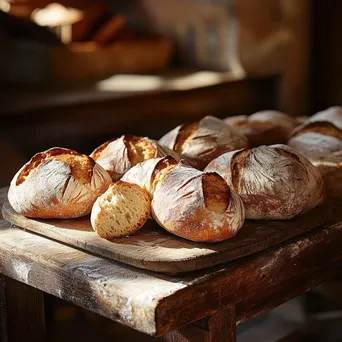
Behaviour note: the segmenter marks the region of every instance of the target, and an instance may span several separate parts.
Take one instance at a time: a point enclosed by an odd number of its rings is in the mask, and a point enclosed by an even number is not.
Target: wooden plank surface
[[[240,303],[240,308],[237,314],[239,319],[246,317],[248,309],[255,312],[251,306],[258,307],[263,311],[262,304],[266,294],[270,294],[268,301],[272,301],[275,291],[281,295],[285,291],[289,292],[296,288],[297,294],[308,289],[308,283],[304,283],[304,279],[316,279],[310,284],[314,286],[325,280],[327,274],[342,260],[342,223],[320,227],[301,236],[261,252],[227,264],[200,271],[174,276],[164,275],[139,269],[92,255],[57,242],[12,226],[0,218],[0,273],[63,299],[84,307],[109,318],[146,333],[161,336],[206,316],[212,315],[218,310]],[[0,205],[5,195],[3,191],[0,195]],[[277,296],[275,302],[280,300]]]
[[[219,243],[210,244],[196,243],[179,238],[163,230],[154,221],[149,220],[141,230],[129,237],[108,241],[99,237],[91,228],[89,217],[70,220],[37,220],[26,218],[16,213],[6,200],[3,207],[3,217],[11,223],[39,234],[101,256],[143,269],[172,274],[202,269],[236,259],[257,252],[275,245],[304,232],[308,231],[337,218],[340,203],[329,202],[292,220],[280,221],[247,221],[236,237]]]

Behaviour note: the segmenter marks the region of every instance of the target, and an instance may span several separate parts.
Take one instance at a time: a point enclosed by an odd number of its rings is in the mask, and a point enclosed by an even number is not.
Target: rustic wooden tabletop
[[[42,341],[44,334],[44,312],[43,291],[54,295],[150,335],[161,336],[166,341],[235,341],[235,329],[237,325],[273,308],[319,284],[340,274],[342,270],[342,222],[326,225],[276,246],[233,262],[203,270],[175,276],[164,275],[139,269],[89,254],[68,246],[12,226],[1,218],[0,225],[0,341]],[[6,188],[0,191],[0,205],[6,195]]]

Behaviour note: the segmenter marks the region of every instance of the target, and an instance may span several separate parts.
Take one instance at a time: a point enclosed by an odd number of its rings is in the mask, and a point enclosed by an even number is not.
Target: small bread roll
[[[212,160],[223,153],[248,146],[248,142],[247,138],[232,127],[224,123],[224,121],[211,116],[206,116],[198,122],[180,125],[162,137],[159,141],[160,144],[173,150],[195,168],[202,169]]]
[[[11,182],[8,194],[9,202],[16,212],[28,217],[39,218],[59,218],[63,219],[80,217],[89,214],[96,198],[105,192],[111,182],[111,179],[108,173],[90,157],[69,149],[61,148],[56,147],[37,154],[26,164],[19,170]]]
[[[233,191],[229,187],[225,181],[217,173],[204,173],[181,163],[170,169],[165,176],[159,179],[156,183],[152,202],[152,215],[159,225],[171,233],[186,239],[199,242],[212,242],[221,241],[235,236],[238,231],[244,223],[245,214],[243,205],[239,196]]]
[[[216,172],[222,176],[228,183],[241,197],[246,210],[246,218],[251,219],[289,219],[307,211],[322,203],[325,198],[325,191],[323,179],[319,171],[304,157],[287,146],[278,144],[280,145],[262,146],[251,149],[244,149],[224,154],[211,162],[205,170],[207,172]]]
[[[109,173],[113,181],[117,181],[133,166],[141,162],[152,158],[161,157],[168,155],[172,155],[175,159],[179,159],[176,153],[167,148],[162,146],[155,141],[145,137],[139,137],[131,135],[124,135],[119,138],[108,141],[101,145],[92,152],[91,157]]]
[[[276,143],[285,143],[293,129],[299,124],[296,118],[282,112],[271,110],[261,111],[248,116],[229,117],[225,119],[225,122],[233,126],[246,136],[250,142],[252,146],[257,146],[265,144],[268,145]]]
[[[96,200],[91,213],[91,223],[93,228],[101,237],[109,240],[130,235],[132,234],[142,227],[150,215],[151,205],[151,200],[147,192],[137,185],[120,181],[111,185],[106,192]]]

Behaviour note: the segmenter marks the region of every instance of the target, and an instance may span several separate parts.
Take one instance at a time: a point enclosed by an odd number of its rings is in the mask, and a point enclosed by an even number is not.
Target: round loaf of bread
[[[235,236],[238,231],[244,223],[245,214],[243,205],[239,196],[233,191],[229,187],[222,177],[215,173],[204,173],[181,163],[170,170],[167,175],[156,182],[152,203],[152,214],[155,220],[165,229],[171,233],[186,239],[199,242],[212,242],[221,241]]]
[[[223,153],[248,146],[248,141],[246,137],[220,119],[210,116],[206,116],[198,122],[180,125],[162,137],[159,141],[160,144],[173,150],[195,168],[202,169],[212,160]]]
[[[329,107],[328,109],[321,111],[308,118],[308,120],[303,124],[308,124],[314,122],[328,122],[332,123],[336,127],[340,129],[342,129],[342,107],[336,106],[332,106],[334,107]]]
[[[333,162],[339,162],[342,157],[342,130],[336,126],[332,122],[324,121],[315,121],[311,122],[307,122],[303,125],[295,130],[288,142],[288,145],[302,154],[311,160],[323,160]]]
[[[173,151],[159,144],[155,141],[145,137],[139,137],[131,135],[124,135],[119,138],[108,141],[101,145],[92,152],[91,157],[109,173],[114,182],[119,180],[130,168],[139,163],[152,158],[162,157],[168,155],[172,155],[175,159],[179,159],[178,155]]]
[[[225,119],[225,122],[233,126],[246,136],[250,142],[252,146],[267,145],[278,143],[284,143],[287,141],[290,134],[293,130],[299,124],[296,118],[282,112],[271,110],[266,110],[255,113],[249,116],[237,116],[235,120],[234,117],[229,117]]]
[[[327,191],[327,196],[329,197],[342,199],[342,167],[342,107],[331,107],[326,110],[319,112],[311,117],[293,132],[288,144],[293,148],[301,153],[309,159],[320,171],[323,177]]]
[[[43,152],[39,153],[32,157],[32,159],[19,170],[11,182],[8,194],[9,202],[16,212],[28,217],[39,218],[74,218],[83,216],[89,214],[94,203],[98,196],[105,192],[112,181],[108,173],[90,157],[69,149],[61,148],[53,148]]]
[[[319,171],[303,156],[287,146],[278,144],[280,145],[262,146],[251,149],[244,149],[224,154],[211,162],[205,170],[207,172],[216,172],[222,176],[228,183],[241,197],[245,207],[247,219],[289,219],[297,215],[307,211],[322,203],[325,198],[325,191],[323,179]]]
[[[96,200],[92,209],[91,216],[91,223],[93,228],[101,237],[109,240],[130,235],[132,234],[142,227],[146,221],[150,216],[151,204],[151,200],[147,192],[136,184],[132,184],[120,181],[111,184],[106,192]]]

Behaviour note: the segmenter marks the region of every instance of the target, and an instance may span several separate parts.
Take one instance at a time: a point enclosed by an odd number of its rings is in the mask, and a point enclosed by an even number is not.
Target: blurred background
[[[6,186],[14,174],[33,154],[53,146],[69,147],[88,154],[101,143],[123,133],[132,133],[157,139],[180,123],[211,115],[223,118],[231,115],[250,114],[263,109],[278,109],[295,116],[309,115],[333,105],[342,105],[342,46],[341,42],[342,22],[342,1],[296,0],[133,0],[129,1],[107,0],[68,0],[57,2],[42,0],[0,0],[0,151],[2,158],[0,185]],[[239,328],[240,341],[249,341],[251,336],[260,341],[271,341],[289,336],[285,341],[342,341],[342,332],[339,290],[335,288],[327,290],[323,287]],[[51,297],[47,296],[48,331],[49,341],[79,340],[81,335],[84,342],[101,336],[102,341],[138,340],[147,341],[151,339]]]

